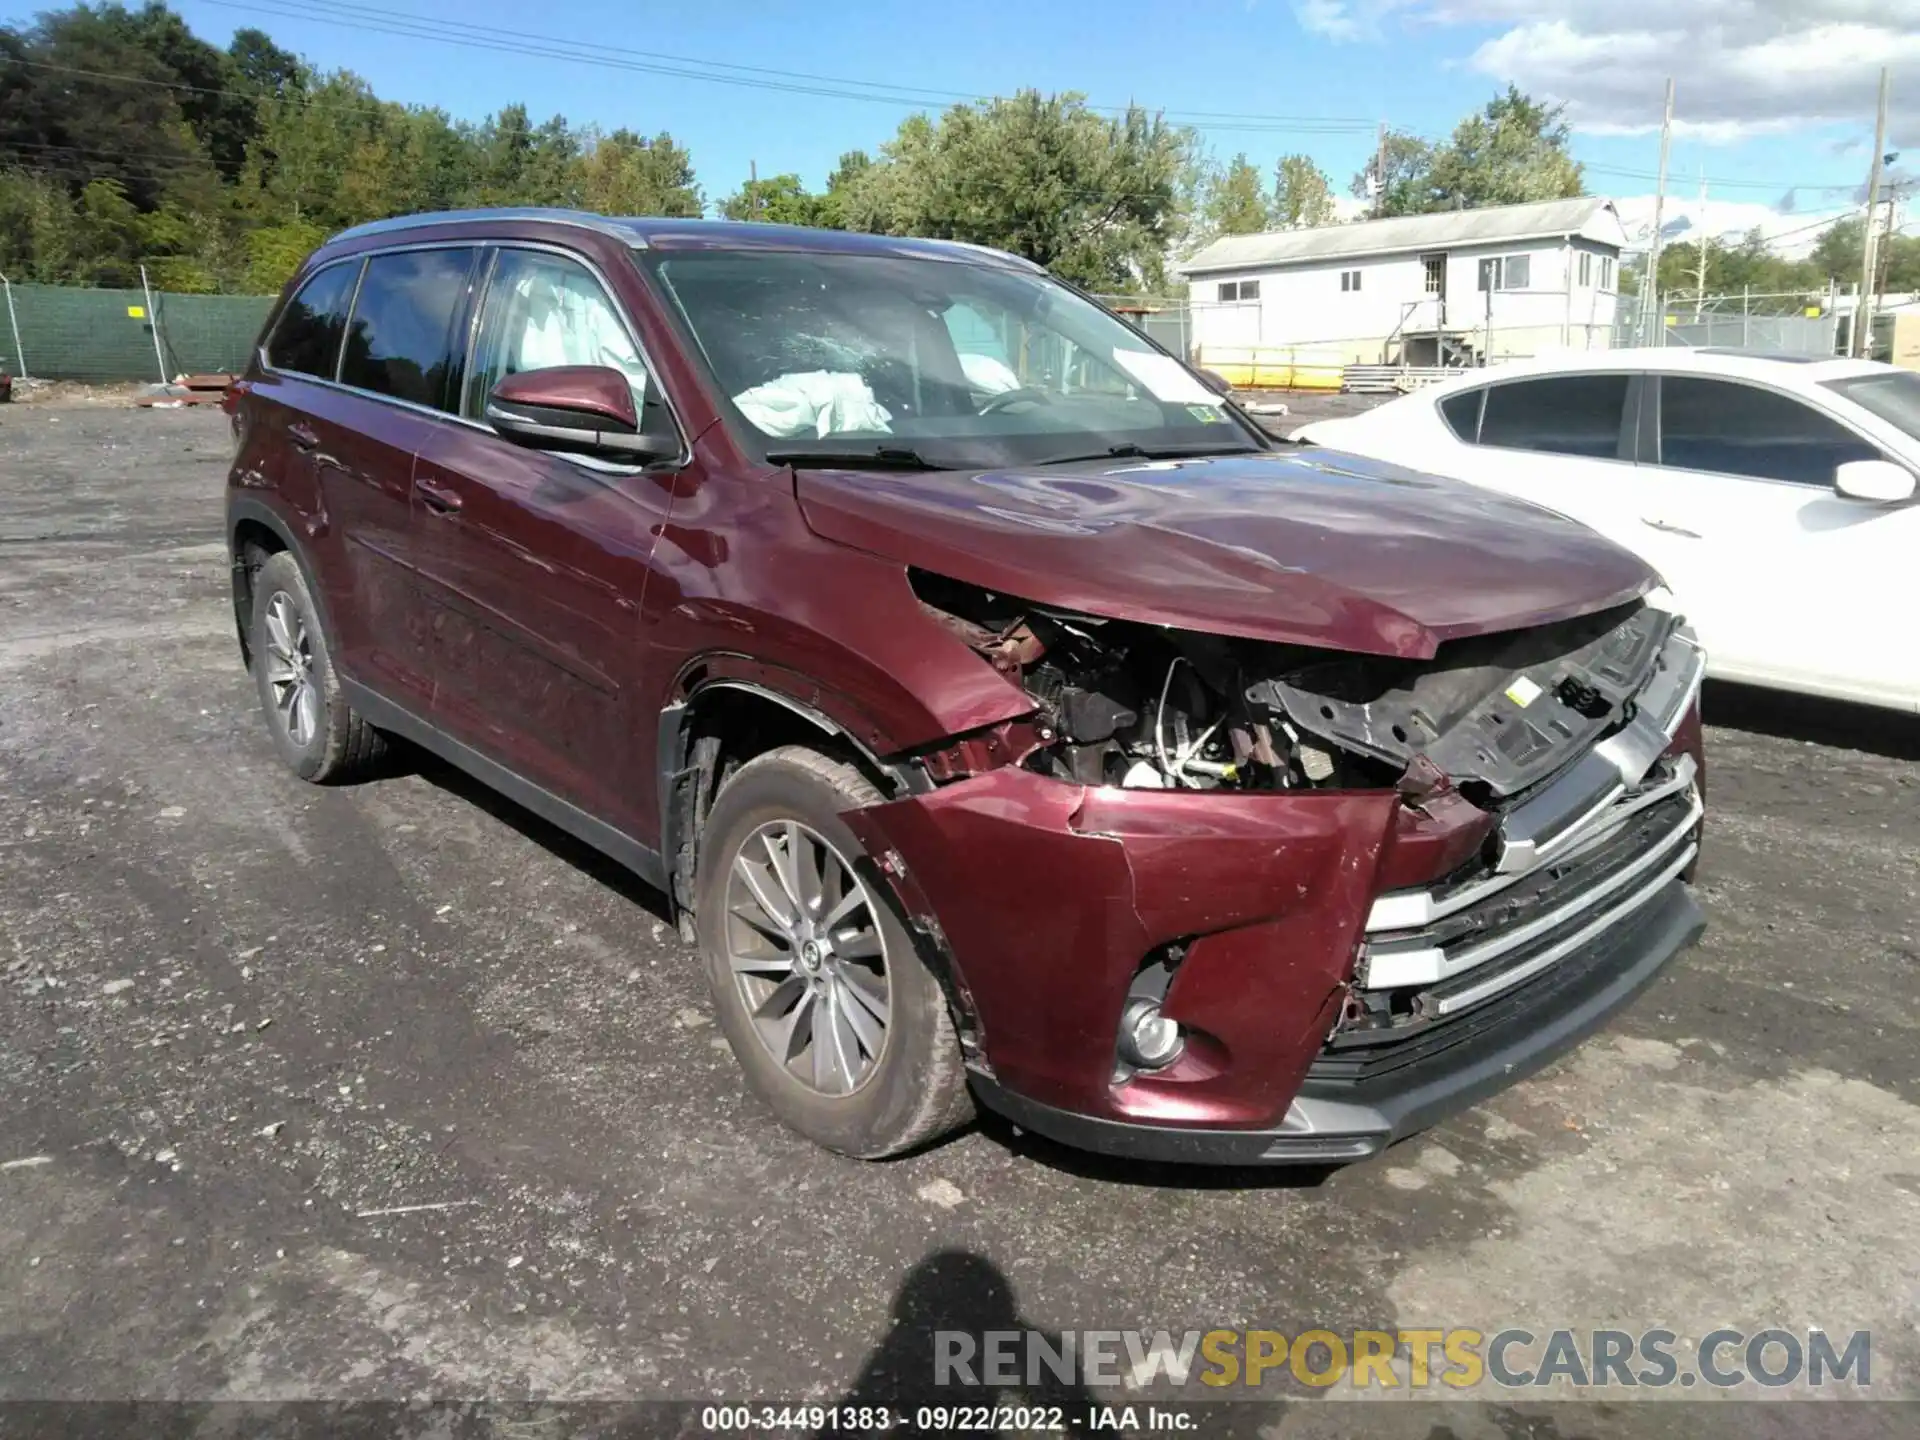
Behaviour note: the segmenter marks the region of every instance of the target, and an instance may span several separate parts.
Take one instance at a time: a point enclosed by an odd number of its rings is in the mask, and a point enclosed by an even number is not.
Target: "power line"
[[[261,13],[475,49],[560,60],[618,71],[653,74],[746,88],[920,108],[935,99],[967,104],[994,97],[705,60],[575,41],[557,37],[327,0],[272,5],[255,0],[203,0],[206,4],[252,13]],[[1360,134],[1372,130],[1374,121],[1359,118],[1294,116],[1202,111],[1160,111],[1162,117],[1198,130],[1285,134]],[[1151,108],[1089,104],[1089,108],[1114,116]]]

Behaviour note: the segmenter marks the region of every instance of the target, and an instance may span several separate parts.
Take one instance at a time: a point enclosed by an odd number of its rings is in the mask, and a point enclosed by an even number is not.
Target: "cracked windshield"
[[[1113,454],[1186,455],[1265,448],[1192,372],[1101,308],[1042,275],[928,259],[817,253],[668,252],[650,257],[655,275],[682,315],[716,380],[741,416],[783,456],[832,451],[833,458],[917,454],[931,467],[1097,458]]]

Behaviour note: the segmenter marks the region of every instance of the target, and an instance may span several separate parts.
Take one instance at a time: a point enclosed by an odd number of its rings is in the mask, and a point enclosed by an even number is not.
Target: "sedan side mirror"
[[[1835,476],[1835,489],[1840,495],[1858,500],[1881,503],[1896,503],[1910,499],[1915,494],[1916,484],[1914,475],[1902,466],[1887,460],[1859,460],[1838,465]]]
[[[1216,371],[1206,368],[1197,368],[1196,374],[1208,388],[1223,396],[1229,395],[1234,388],[1232,383]]]
[[[638,464],[668,459],[681,454],[681,440],[671,429],[646,430],[628,377],[613,367],[584,365],[551,367],[512,374],[498,382],[489,395],[484,417],[502,437],[529,448],[591,455]]]

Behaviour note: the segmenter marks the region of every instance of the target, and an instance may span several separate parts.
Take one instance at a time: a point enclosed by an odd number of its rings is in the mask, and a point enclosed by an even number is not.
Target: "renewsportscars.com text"
[[[1863,1390],[1871,1386],[1871,1335],[1857,1330],[1840,1339],[1820,1330],[1714,1330],[1694,1341],[1669,1330],[1535,1330],[1515,1327],[1495,1331],[1455,1328],[1297,1332],[1215,1329],[1181,1334],[1132,1330],[934,1332],[934,1383],[959,1387],[1037,1386],[1049,1381],[1090,1386],[1251,1388],[1288,1379],[1308,1387],[1469,1389],[1487,1383],[1514,1390],[1563,1385],[1621,1387],[1849,1387]]]

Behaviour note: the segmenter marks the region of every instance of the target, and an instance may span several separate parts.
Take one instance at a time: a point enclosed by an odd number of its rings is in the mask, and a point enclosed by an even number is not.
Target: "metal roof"
[[[1176,268],[1185,275],[1234,270],[1248,270],[1396,253],[1569,236],[1577,236],[1619,249],[1627,238],[1612,202],[1602,197],[1581,198],[1406,216],[1296,230],[1220,237]]]
[[[420,213],[365,223],[332,235],[326,244],[446,226],[484,226],[509,222],[533,222],[596,231],[639,249],[798,250],[855,254],[876,254],[980,262],[1038,272],[1043,268],[1024,258],[969,242],[897,237],[807,227],[673,217],[612,217],[576,210],[533,207],[504,207]]]

